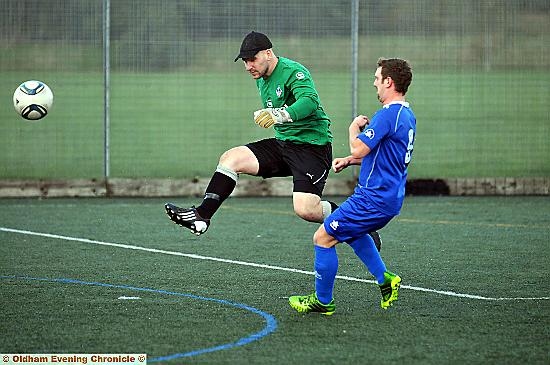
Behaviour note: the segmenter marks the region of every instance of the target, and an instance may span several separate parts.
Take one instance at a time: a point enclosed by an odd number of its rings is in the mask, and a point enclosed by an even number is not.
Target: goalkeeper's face
[[[249,72],[254,79],[265,78],[269,76],[273,70],[273,60],[276,59],[271,51],[272,50],[266,50],[260,51],[252,58],[243,59],[245,66],[246,71]]]

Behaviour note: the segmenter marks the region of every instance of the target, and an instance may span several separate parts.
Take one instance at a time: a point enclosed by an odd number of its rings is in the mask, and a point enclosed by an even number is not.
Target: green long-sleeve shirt
[[[294,122],[275,125],[275,137],[280,140],[322,145],[332,142],[332,134],[330,130],[330,120],[324,111],[313,81],[309,72],[304,66],[287,58],[279,57],[278,62],[272,74],[266,79],[261,78],[256,80],[261,99],[264,107],[274,108],[285,107]]]

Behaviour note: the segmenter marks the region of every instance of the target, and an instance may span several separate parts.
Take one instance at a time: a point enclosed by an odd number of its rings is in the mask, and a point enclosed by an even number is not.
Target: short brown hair
[[[412,80],[412,70],[409,64],[406,60],[395,58],[386,59],[384,58],[379,58],[377,63],[378,67],[381,67],[381,74],[383,79],[389,77],[394,81],[395,85],[395,90],[405,95],[408,90]]]

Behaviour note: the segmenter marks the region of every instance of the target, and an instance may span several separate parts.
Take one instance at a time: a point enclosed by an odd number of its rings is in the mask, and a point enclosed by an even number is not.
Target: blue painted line
[[[237,341],[216,346],[192,351],[183,353],[177,353],[153,358],[146,360],[150,363],[171,360],[179,358],[190,357],[217,351],[225,350],[245,345],[252,342],[259,340],[272,333],[277,329],[277,322],[274,316],[270,314],[244,304],[229,301],[225,300],[205,297],[189,294],[149,288],[143,288],[124,285],[119,285],[97,282],[90,282],[66,278],[40,278],[24,276],[6,276],[0,275],[0,279],[31,280],[35,281],[54,282],[70,284],[75,284],[114,288],[176,296],[198,300],[214,302],[225,305],[231,306],[249,311],[262,317],[265,322],[264,328],[260,331],[241,338]]]

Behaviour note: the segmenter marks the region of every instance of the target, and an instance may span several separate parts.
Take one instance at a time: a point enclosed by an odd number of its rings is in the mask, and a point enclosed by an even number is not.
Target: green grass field
[[[163,212],[163,199],[0,199],[0,329],[1,353],[147,353],[151,363],[254,364],[258,363],[349,364],[386,363],[419,364],[548,364],[550,353],[550,287],[548,262],[550,258],[550,205],[547,197],[407,197],[402,214],[381,231],[383,239],[382,255],[388,267],[400,274],[404,281],[397,304],[385,312],[379,306],[380,292],[350,248],[343,244],[338,246],[340,265],[335,291],[337,310],[332,317],[296,314],[287,304],[287,296],[313,291],[313,252],[311,238],[316,226],[293,216],[290,198],[230,198],[218,213],[206,235],[197,238],[168,221]],[[198,203],[187,199],[174,199],[181,204]]]
[[[529,177],[550,175],[550,165],[547,161],[550,151],[550,110],[546,101],[549,95],[550,74],[542,72],[472,72],[464,71],[416,72],[408,97],[419,122],[413,162],[409,170],[411,178],[480,177]],[[209,176],[216,165],[220,154],[228,148],[272,135],[273,131],[260,129],[252,123],[252,112],[261,107],[253,81],[242,69],[242,65],[235,65],[231,72],[186,72],[166,74],[154,73],[116,73],[112,74],[110,149],[111,177],[181,177]],[[58,73],[34,74],[13,72],[0,74],[0,84],[12,86],[1,88],[0,129],[0,177],[43,179],[66,178],[101,178],[103,174],[103,126],[102,75],[98,73]],[[351,116],[350,76],[348,72],[317,71],[313,64],[311,69],[326,110],[333,120],[334,153],[339,156],[347,154],[347,129]],[[54,105],[49,116],[37,123],[25,122],[15,114],[11,105],[12,92],[19,83],[28,78],[39,78],[50,85],[55,95]],[[371,115],[379,108],[369,69],[360,75],[360,113]]]

